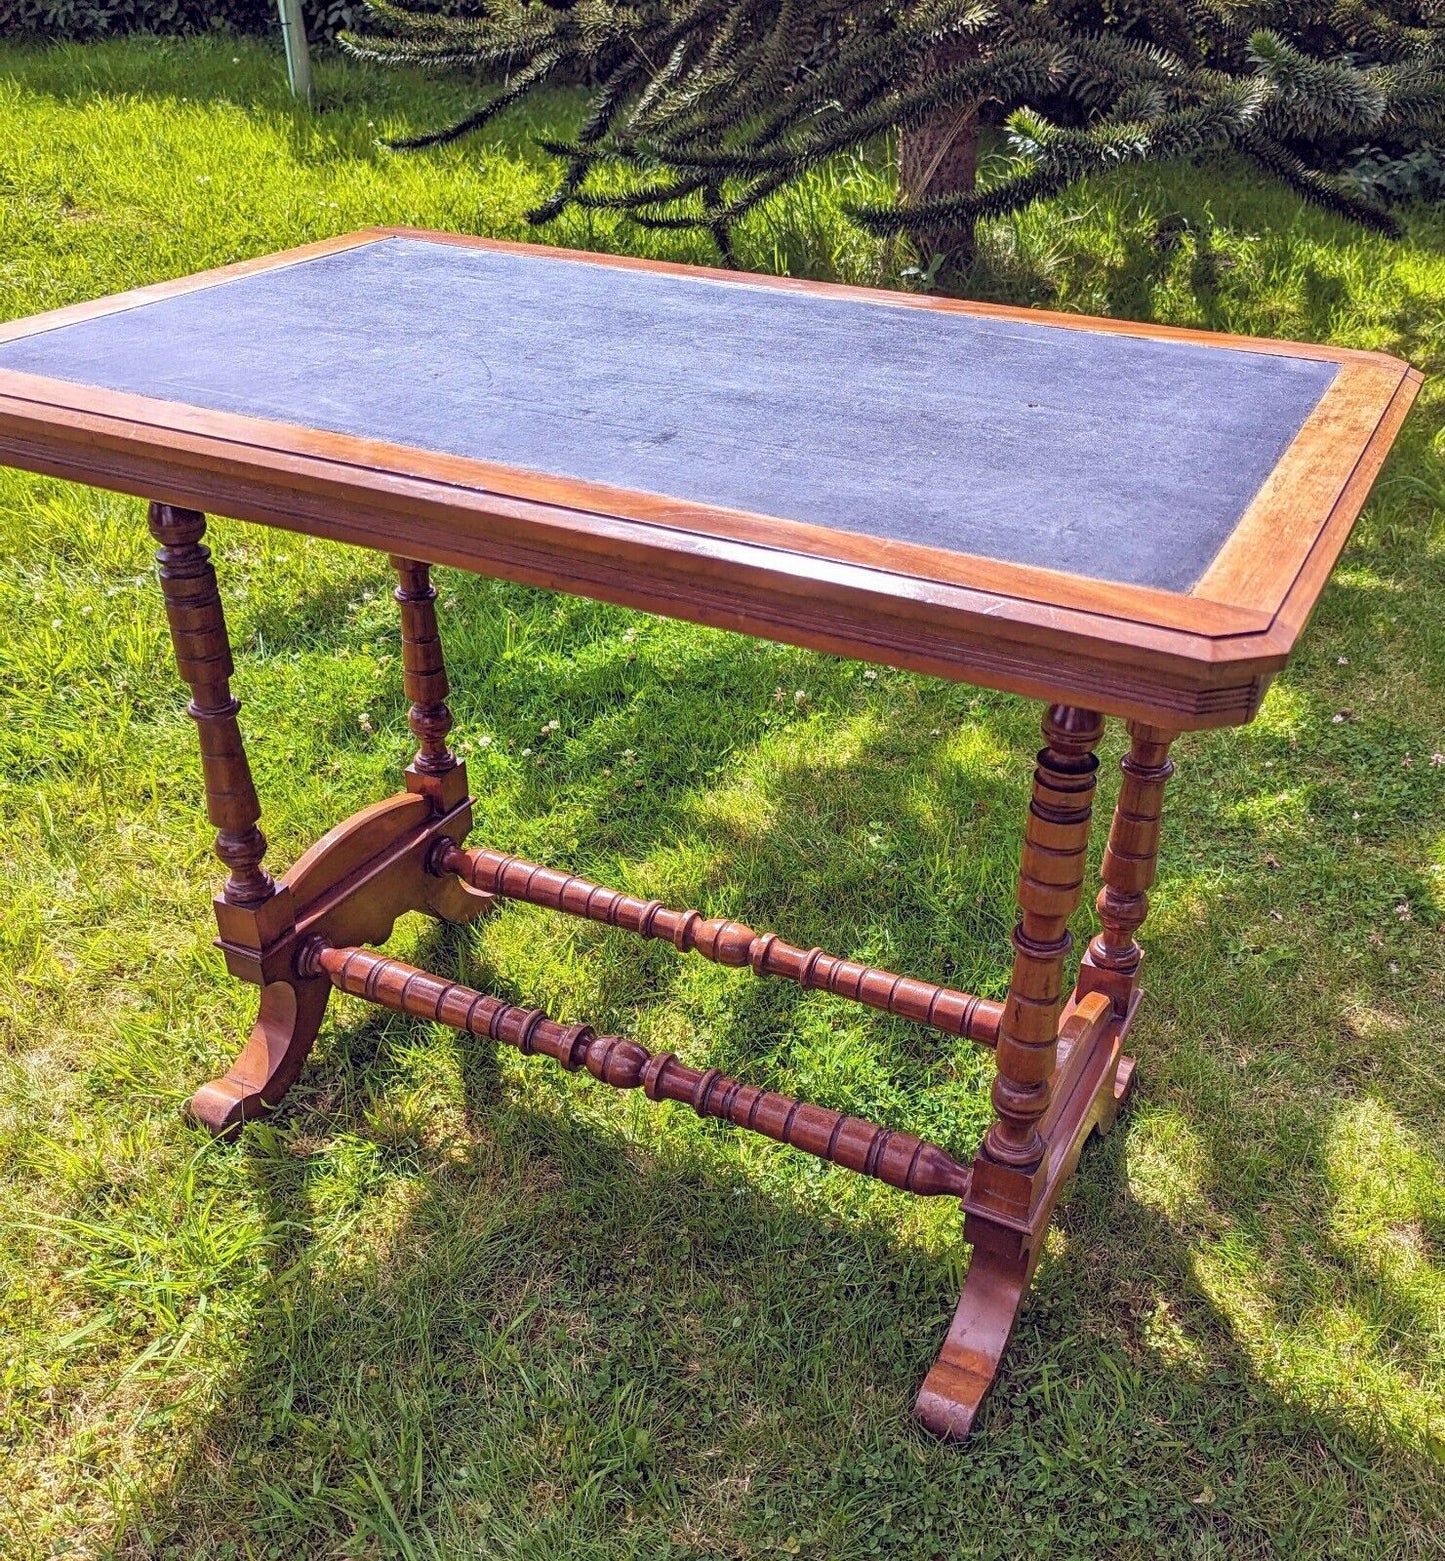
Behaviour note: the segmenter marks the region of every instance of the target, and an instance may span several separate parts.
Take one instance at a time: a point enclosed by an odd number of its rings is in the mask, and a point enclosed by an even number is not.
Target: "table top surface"
[[[936,548],[1181,592],[1196,583],[1339,372],[1337,363],[1086,331],[996,317],[879,308],[865,300],[753,289],[689,277],[398,238],[329,254],[0,345],[0,366],[119,391]]]
[[[708,597],[731,558],[735,581],[762,568],[795,611],[800,582],[821,600],[851,587],[859,615],[869,592],[957,605],[1042,646],[1072,613],[1102,621],[1073,660],[1133,649],[1194,662],[1218,661],[1221,643],[1262,636],[1254,661],[1288,655],[1419,380],[1384,355],[1257,341],[395,231],[375,231],[0,327],[0,460],[688,616],[776,633]],[[779,636],[917,666],[927,661],[927,626],[907,655],[829,623]],[[596,554],[618,566],[610,590],[576,559]],[[391,503],[381,531],[354,489]],[[129,461],[95,455],[96,437],[123,443]]]

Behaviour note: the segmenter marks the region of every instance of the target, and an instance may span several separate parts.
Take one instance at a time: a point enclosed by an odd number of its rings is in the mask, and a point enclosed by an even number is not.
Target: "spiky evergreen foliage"
[[[589,81],[587,117],[570,141],[542,144],[565,161],[559,187],[530,217],[541,224],[569,207],[618,209],[651,228],[707,228],[728,260],[732,228],[755,205],[827,159],[893,129],[903,134],[982,113],[1004,123],[1015,155],[1002,175],[982,187],[926,193],[913,203],[855,207],[854,217],[872,231],[925,233],[1011,212],[1110,166],[1232,149],[1321,206],[1388,232],[1396,223],[1386,207],[1332,170],[1342,148],[1445,125],[1445,0],[949,0],[482,0],[480,13],[464,16],[370,0],[371,32],[342,37],[352,52],[375,60],[473,69],[504,77],[487,101],[460,122],[399,145],[429,147],[475,132],[549,80]],[[594,178],[603,167],[627,169],[630,178]]]

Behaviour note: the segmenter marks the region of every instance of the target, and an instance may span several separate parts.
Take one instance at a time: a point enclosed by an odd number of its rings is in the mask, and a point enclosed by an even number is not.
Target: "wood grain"
[[[216,830],[215,853],[229,869],[222,896],[229,905],[254,909],[273,896],[276,885],[262,864],[267,843],[258,826],[261,812],[238,722],[240,703],[230,691],[229,680],[234,671],[224,613],[208,548],[201,541],[207,525],[204,514],[154,502],[149,509],[149,529],[161,546],[155,554],[178,671],[192,692],[187,711],[198,726],[208,819]]]
[[[1168,754],[1176,732],[1130,723],[1131,748],[1121,761],[1122,781],[1101,869],[1104,884],[1095,903],[1103,929],[1092,939],[1080,970],[1077,994],[1100,992],[1107,994],[1117,1015],[1122,1018],[1130,1012],[1144,955],[1136,936],[1148,913],[1148,893],[1156,876],[1165,786],[1175,771]]]
[[[1347,513],[1351,524],[1362,503],[1351,506],[1347,496],[1362,462],[1372,480],[1422,379],[1411,370],[1402,376],[1399,363],[1389,361],[1356,365],[1331,386],[1191,594],[1197,598],[1277,613],[1309,556],[1338,514]]]
[[[442,775],[455,768],[458,761],[445,742],[454,722],[447,701],[449,686],[435,612],[437,592],[431,582],[429,567],[425,563],[395,556],[391,561],[400,581],[393,594],[400,608],[404,689],[409,702],[408,723],[420,746],[413,762],[418,770],[427,775]]]
[[[1037,1125],[1048,1108],[1058,1040],[1064,964],[1073,942],[1067,924],[1080,903],[1098,761],[1094,750],[1103,736],[1104,722],[1096,712],[1054,705],[1043,718],[1044,747],[1038,754],[1020,869],[1018,899],[1021,915],[1013,933],[1014,960],[996,1052],[997,1070],[991,1094],[996,1114],[981,1152],[1001,1165],[1027,1171],[1038,1165],[1046,1147]]]

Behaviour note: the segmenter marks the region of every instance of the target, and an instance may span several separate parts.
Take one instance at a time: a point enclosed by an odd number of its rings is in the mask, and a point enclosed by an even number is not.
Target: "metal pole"
[[[309,101],[311,96],[311,77],[309,56],[301,0],[277,0],[290,86],[293,96]]]

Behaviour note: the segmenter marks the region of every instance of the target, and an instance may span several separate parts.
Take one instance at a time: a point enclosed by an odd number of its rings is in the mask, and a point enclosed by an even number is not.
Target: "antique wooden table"
[[[1123,1046],[1139,1001],[1140,929],[1153,879],[1171,740],[1182,730],[1247,722],[1299,636],[1420,383],[1416,372],[1381,355],[826,286],[396,230],[373,230],[0,327],[0,462],[146,496],[178,667],[199,729],[208,811],[229,876],[215,906],[227,968],[261,987],[257,1026],[229,1072],[196,1092],[194,1114],[217,1133],[274,1109],[299,1071],[334,987],[692,1107],[913,1192],[961,1198],[973,1258],[954,1321],[915,1410],[940,1435],[965,1435],[995,1374],[1059,1196],[1089,1133],[1110,1129],[1134,1072]],[[1031,696],[1048,704],[1023,846],[1011,982],[1004,1002],[972,996],[624,895],[491,850],[465,846],[472,814],[464,765],[448,749],[447,685],[427,565],[440,563]],[[409,908],[464,921],[501,896],[539,904],[846,997],[995,1048],[994,1119],[970,1166],[920,1139],[760,1089],[467,989],[371,951]],[[394,556],[410,723],[420,743],[402,792],[343,822],[273,880],[230,684],[231,653],[204,532],[204,509],[380,549]],[[1132,738],[1103,862],[1097,933],[1068,984],[1069,922],[1081,898],[1103,715],[1125,718]]]

